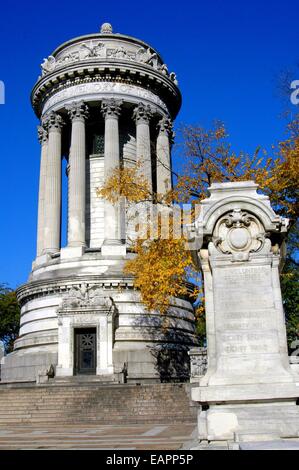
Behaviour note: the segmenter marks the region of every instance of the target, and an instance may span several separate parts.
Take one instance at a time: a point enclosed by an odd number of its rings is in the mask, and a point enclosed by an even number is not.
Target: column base
[[[105,368],[101,368],[100,366],[96,368],[96,376],[100,376],[102,375],[107,376],[111,375],[112,376],[114,372],[113,367],[114,366],[112,366]]]
[[[73,370],[73,368],[66,368],[58,365],[57,367],[56,365],[56,377],[69,377],[74,375]]]
[[[60,252],[60,258],[61,260],[65,259],[69,259],[82,257],[85,251],[85,247],[83,246],[73,246],[75,247],[69,246],[62,248]]]
[[[230,385],[212,385],[196,387],[192,389],[192,400],[202,403],[213,403],[234,402],[234,403],[258,400],[270,400],[297,399],[299,392],[297,383],[293,382],[282,382],[277,379],[277,382],[236,384]]]
[[[200,441],[237,441],[237,442],[266,440],[298,437],[299,410],[295,400],[280,400],[258,401],[252,402],[248,402],[244,401],[238,404],[228,403],[210,405],[207,410],[199,409],[198,416],[198,437]]]
[[[36,257],[32,264],[32,270],[33,270],[37,267],[48,263],[52,258],[52,256],[48,253],[41,255]]]
[[[121,241],[117,240],[105,240],[101,248],[101,252],[103,256],[126,256],[126,245],[121,243]]]

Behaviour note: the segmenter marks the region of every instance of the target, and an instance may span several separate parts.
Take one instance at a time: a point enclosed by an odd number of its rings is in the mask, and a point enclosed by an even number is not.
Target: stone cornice
[[[16,291],[18,300],[20,305],[32,299],[48,295],[55,294],[61,295],[66,293],[73,285],[77,286],[82,284],[86,284],[90,286],[95,286],[104,290],[108,291],[112,290],[118,292],[124,290],[137,291],[134,287],[134,278],[131,276],[109,276],[105,277],[104,275],[96,276],[95,275],[83,276],[78,275],[71,278],[68,276],[59,278],[55,280],[48,279],[44,280],[38,280],[29,282],[18,287]],[[193,294],[195,287],[193,283],[186,282],[187,289],[190,296]],[[192,302],[188,294],[180,298],[185,301]]]
[[[106,59],[104,63],[92,60],[81,63],[68,65],[63,68],[48,74],[40,79],[34,87],[31,96],[32,105],[38,117],[41,115],[44,102],[58,91],[67,88],[76,84],[107,81],[138,85],[159,95],[168,106],[172,119],[176,117],[181,105],[181,95],[179,89],[169,77],[158,72],[151,67],[144,64],[136,64]]]
[[[26,300],[51,294],[61,294],[66,293],[68,289],[75,285],[86,283],[89,285],[94,285],[105,290],[112,290],[127,289],[134,290],[133,278],[129,277],[106,277],[102,276],[76,276],[71,279],[70,277],[62,277],[56,280],[51,280],[31,281],[19,287],[16,292],[18,300],[21,304]]]

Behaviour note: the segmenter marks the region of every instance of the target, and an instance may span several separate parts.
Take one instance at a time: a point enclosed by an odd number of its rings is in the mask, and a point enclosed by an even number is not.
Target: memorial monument
[[[171,155],[172,123],[181,107],[181,97],[175,73],[169,71],[160,54],[150,46],[139,39],[114,33],[110,24],[104,23],[99,33],[74,38],[58,47],[41,65],[42,70],[31,96],[32,105],[39,120],[38,134],[41,146],[37,241],[37,253],[28,282],[17,290],[21,311],[20,334],[14,345],[14,351],[6,357],[2,365],[2,381],[22,381],[35,380],[37,374],[54,369],[56,376],[67,377],[75,375],[90,374],[106,381],[115,381],[120,371],[125,370],[128,382],[140,382],[160,380],[152,350],[166,345],[173,350],[186,350],[197,343],[194,331],[193,307],[188,299],[174,299],[168,313],[169,325],[166,339],[160,314],[146,311],[133,287],[133,278],[123,273],[124,262],[134,256],[130,247],[127,227],[121,207],[115,207],[99,197],[97,191],[116,166],[134,166],[138,160],[150,187],[160,193],[171,187]],[[61,246],[61,215],[67,203],[67,245]],[[62,198],[62,159],[67,162],[68,192],[67,201]]]
[[[252,182],[212,184],[210,188],[210,197],[202,201],[200,215],[195,224],[195,231],[201,247],[192,253],[198,268],[203,270],[206,314],[208,365],[206,374],[199,379],[198,387],[192,389],[192,399],[199,403],[198,423],[199,439],[211,441],[228,440],[248,440],[289,437],[299,437],[299,408],[296,404],[299,394],[299,375],[290,367],[287,347],[285,323],[279,277],[285,251],[285,239],[288,229],[288,220],[275,214],[270,204],[268,197],[257,193],[257,185]]]

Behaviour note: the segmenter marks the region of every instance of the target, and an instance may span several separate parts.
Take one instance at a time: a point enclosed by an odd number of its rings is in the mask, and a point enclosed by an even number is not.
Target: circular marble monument
[[[124,220],[122,209],[111,205],[97,195],[97,190],[113,169],[119,165],[132,166],[139,162],[151,188],[160,193],[171,187],[171,155],[172,123],[180,109],[181,97],[175,73],[169,71],[160,54],[149,45],[136,38],[114,33],[111,25],[104,22],[99,33],[74,38],[59,46],[41,64],[41,74],[31,93],[32,106],[40,122],[38,132],[41,148],[37,241],[37,253],[28,282],[17,290],[21,311],[20,335],[15,343],[14,352],[6,357],[2,369],[2,381],[35,380],[37,374],[53,365],[56,375],[61,377],[85,374],[95,375],[104,380],[117,381],[121,372],[125,369],[128,382],[161,380],[161,374],[155,360],[160,350],[171,351],[172,361],[170,376],[179,380],[185,375],[187,366],[181,358],[184,351],[197,344],[194,328],[193,308],[188,299],[174,299],[168,313],[169,327],[166,334],[159,313],[146,311],[140,300],[140,295],[133,287],[133,278],[123,273],[124,262],[134,256],[129,242],[128,227]],[[67,245],[61,246],[61,212],[67,204]],[[67,161],[68,194],[67,201],[62,199],[62,159]]]

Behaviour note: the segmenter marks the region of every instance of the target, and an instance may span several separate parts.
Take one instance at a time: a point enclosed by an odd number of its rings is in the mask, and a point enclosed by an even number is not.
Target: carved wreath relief
[[[265,239],[265,231],[259,220],[253,215],[244,211],[239,208],[236,208],[219,219],[214,230],[213,241],[216,248],[221,252],[225,254],[229,254],[239,252],[253,252],[257,251],[263,247]]]

